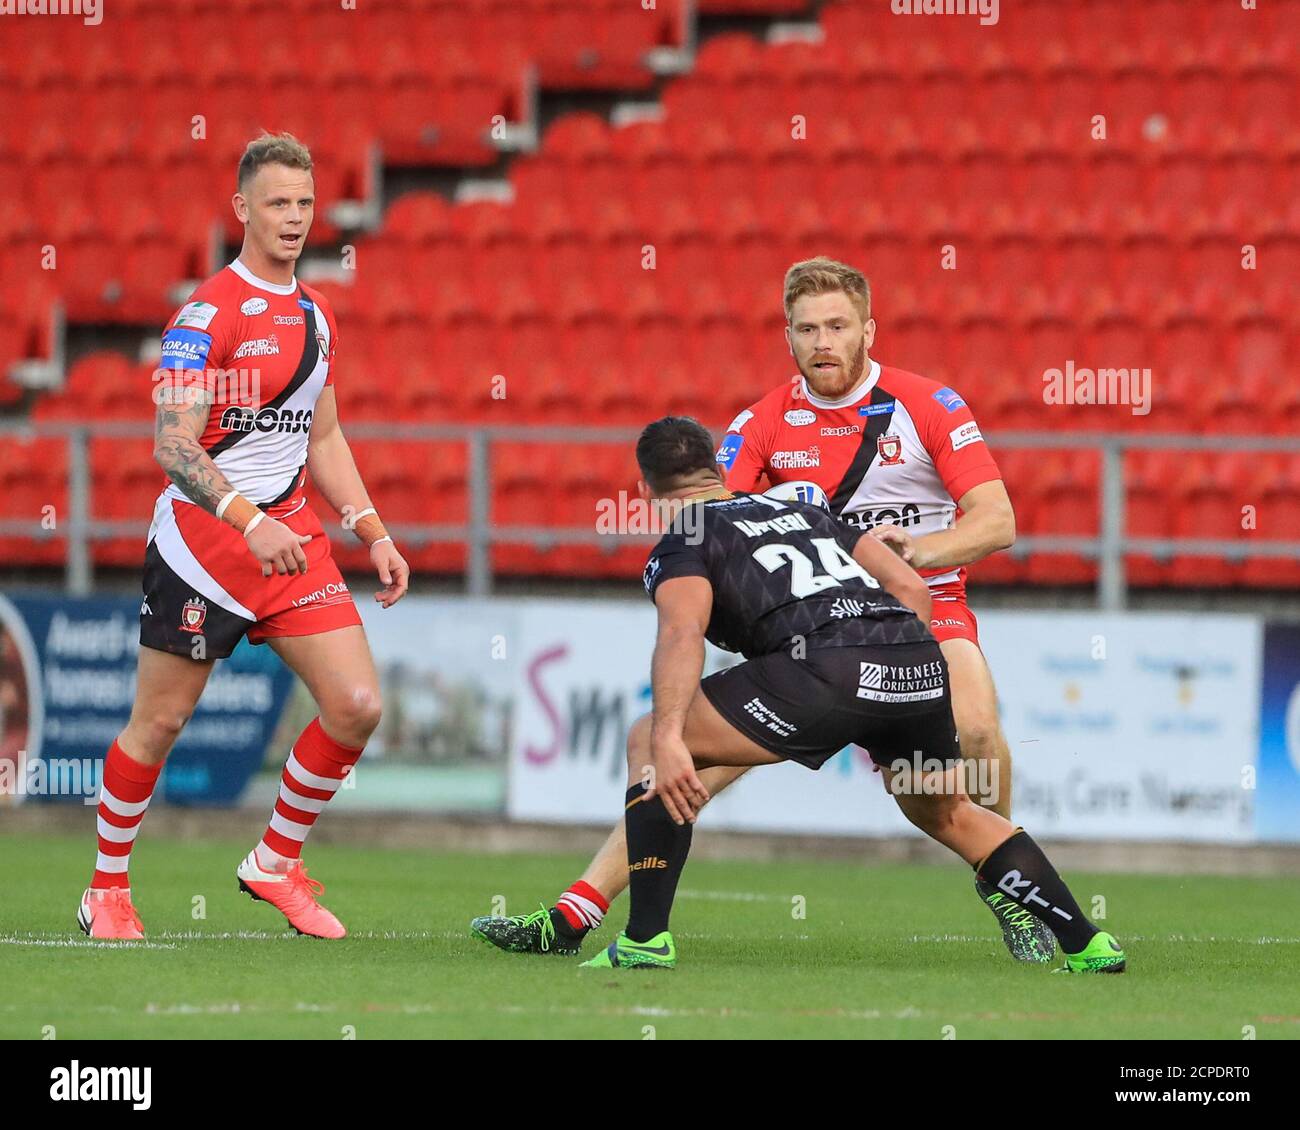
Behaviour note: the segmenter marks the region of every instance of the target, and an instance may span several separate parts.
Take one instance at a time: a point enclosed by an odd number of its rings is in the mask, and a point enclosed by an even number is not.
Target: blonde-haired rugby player
[[[82,896],[77,922],[93,938],[138,939],[144,935],[128,876],[131,850],[168,754],[195,708],[217,659],[229,655],[242,638],[269,644],[306,685],[320,711],[294,742],[268,828],[236,870],[241,890],[276,907],[301,934],[341,939],[346,929],[316,898],[324,887],[308,877],[299,855],[311,827],[357,759],[380,718],[381,702],[375,668],[353,599],[331,555],[329,540],[302,492],[306,474],[364,543],[383,588],[375,598],[389,608],[406,593],[409,569],[376,514],[338,422],[332,372],[337,340],[334,317],[322,295],[296,281],[295,268],[311,227],[315,198],[311,154],[290,135],[264,136],[250,143],[240,160],[233,206],[245,232],[238,258],[199,287],[166,327],[158,375],[155,458],[171,480],[157,500],[145,555],[137,688],[130,720],[106,753],[98,811],[98,855],[90,886]]]
[[[831,259],[817,258],[791,265],[785,276],[783,294],[787,343],[799,372],[734,419],[717,453],[730,491],[753,492],[764,478],[774,486],[808,480],[824,490],[834,516],[887,542],[927,580],[934,607],[930,626],[949,668],[954,713],[964,757],[980,764],[977,779],[990,787],[972,798],[1010,818],[1012,762],[999,722],[995,686],[978,642],[977,623],[966,602],[965,566],[1013,544],[1015,515],[996,464],[964,399],[953,389],[913,373],[883,365],[869,356],[876,330],[868,281],[859,270]],[[583,875],[550,909],[524,916],[475,919],[474,932],[508,951],[576,953],[583,936],[600,923],[609,904],[628,884],[624,826],[620,822]],[[1006,947],[1017,960],[1047,963],[1055,954],[1055,939],[1045,925],[1003,894],[976,879],[977,892],[999,921]],[[709,796],[715,796],[749,769],[715,766],[699,772]]]

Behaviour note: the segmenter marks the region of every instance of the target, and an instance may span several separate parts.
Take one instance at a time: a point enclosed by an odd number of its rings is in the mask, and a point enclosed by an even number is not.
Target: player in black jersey
[[[586,966],[673,966],[677,957],[667,921],[698,811],[709,799],[695,769],[709,765],[761,765],[791,759],[815,769],[850,742],[869,749],[909,820],[958,854],[1011,900],[1052,927],[1072,970],[1122,972],[1125,956],[1113,937],[1094,929],[1034,840],[1002,817],[972,802],[959,787],[959,756],[945,661],[928,628],[930,599],[925,582],[886,546],[808,504],[727,492],[718,473],[711,435],[692,418],[667,417],[647,426],[637,444],[641,497],[663,507],[673,526],[650,554],[643,581],[658,610],[658,631],[652,664],[653,711],[636,722],[629,733],[626,817],[631,906],[628,928]],[[701,680],[707,641],[745,656],[746,661]],[[943,763],[905,788],[896,788],[896,758],[911,763]]]

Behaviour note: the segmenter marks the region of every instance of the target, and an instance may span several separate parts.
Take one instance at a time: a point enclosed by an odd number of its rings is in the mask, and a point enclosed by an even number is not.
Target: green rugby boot
[[[996,886],[976,877],[975,884],[978,894],[999,921],[1005,945],[1017,962],[1047,963],[1052,961],[1056,953],[1056,939],[1049,927],[1040,919],[1001,892]]]
[[[530,914],[506,917],[486,916],[473,919],[470,926],[473,935],[506,952],[519,953],[549,954],[559,956],[573,956],[578,954],[586,931],[575,933],[557,910],[543,906]]]
[[[643,967],[672,969],[676,964],[675,944],[669,931],[664,931],[647,941],[639,943],[629,940],[625,933],[620,933],[616,940],[591,959],[581,964],[583,968],[628,968]]]
[[[1116,939],[1109,933],[1099,932],[1091,940],[1084,950],[1076,954],[1065,954],[1066,965],[1055,972],[1086,973],[1123,973],[1126,968],[1126,956]]]

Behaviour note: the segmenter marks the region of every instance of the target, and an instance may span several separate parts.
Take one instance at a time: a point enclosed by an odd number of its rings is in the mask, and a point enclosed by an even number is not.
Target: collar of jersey
[[[826,400],[815,395],[809,387],[805,378],[800,377],[803,396],[813,405],[818,408],[832,410],[852,406],[868,396],[878,381],[880,374],[880,364],[872,359],[866,380],[855,390],[843,398],[836,400]]]
[[[236,259],[230,265],[230,269],[246,282],[256,287],[278,295],[293,295],[297,290],[296,276],[290,284],[278,284],[262,279],[251,272],[240,260]]]
[[[705,503],[711,501],[731,499],[735,497],[734,493],[729,491],[725,487],[721,487],[710,493],[689,497],[682,500],[685,504]]]

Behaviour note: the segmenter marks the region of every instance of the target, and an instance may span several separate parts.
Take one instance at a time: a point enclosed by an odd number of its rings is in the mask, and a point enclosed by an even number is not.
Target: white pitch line
[[[0,944],[57,948],[116,949],[134,948],[139,949],[180,949],[176,944],[158,943],[146,940],[142,941],[93,939],[80,939],[60,937],[31,937],[0,935]]]
[[[1183,942],[1199,943],[1216,942],[1255,945],[1300,944],[1300,937],[1283,937],[1263,936],[1256,938],[1212,935],[1208,936],[1184,935],[1146,936],[1123,933],[1120,937],[1122,942],[1162,942],[1166,943]],[[948,942],[985,943],[996,939],[996,935],[978,936],[943,934],[914,935],[909,939],[913,942]]]
[[[284,932],[262,931],[207,932],[199,931],[163,931],[148,935],[144,941],[120,941],[74,938],[55,932],[0,935],[0,944],[64,947],[98,947],[119,945],[146,948],[178,949],[177,942],[210,941],[298,941],[301,937],[287,928]],[[441,939],[459,939],[466,936],[457,931],[367,931],[350,934],[350,938],[366,941],[385,940],[411,941]]]
[[[301,936],[288,929],[282,931],[164,931],[152,936],[179,941],[210,941],[243,940],[266,941],[298,941]],[[400,941],[429,940],[439,938],[458,938],[462,936],[459,932],[409,931],[360,931],[347,934],[349,938],[355,940],[396,940]]]
[[[119,941],[68,937],[54,932],[0,935],[0,945],[64,948],[179,949],[182,942],[243,941],[293,942],[304,940],[291,930],[281,932],[263,931],[165,931],[154,934],[141,941]],[[1123,934],[1123,940],[1140,943],[1227,943],[1265,946],[1272,945],[1300,945],[1300,937],[1266,936],[1261,937],[1177,935],[1154,936]],[[460,931],[365,931],[348,934],[349,939],[359,941],[458,941],[468,936]],[[988,944],[997,940],[996,935],[918,934],[905,939],[911,942]],[[680,938],[697,941],[744,941],[740,935],[715,933],[678,932]],[[786,941],[815,941],[815,935],[801,933],[796,935],[775,934],[767,940]],[[717,895],[697,891],[690,897],[709,898]],[[721,893],[728,899],[743,893]],[[755,902],[768,896],[754,896]]]
[[[532,1007],[502,1004],[488,1007],[476,1006],[475,1011],[515,1016],[534,1014],[583,1018],[620,1017],[660,1019],[707,1018],[746,1020],[770,1019],[774,1017],[803,1016],[825,1019],[875,1020],[884,1019],[918,1019],[926,1014],[911,1006],[889,1011],[835,1008],[762,1011],[732,1008],[671,1008],[655,1005],[636,1005],[584,1008],[573,1006]],[[186,1002],[163,1004],[148,1002],[142,1009],[108,1005],[89,1006],[88,1010],[98,1015],[199,1016],[262,1014],[271,1015],[283,1012],[329,1014],[347,1019],[363,1029],[367,1018],[376,1015],[432,1016],[464,1013],[461,1005],[428,1003],[354,1004],[300,1002],[283,1007],[254,1002],[229,1001],[199,1005]],[[15,1011],[18,1006],[7,1006],[0,1011]]]
[[[750,892],[680,890],[675,893],[677,898],[717,901],[756,902],[781,902],[788,903],[789,899],[780,896]]]

